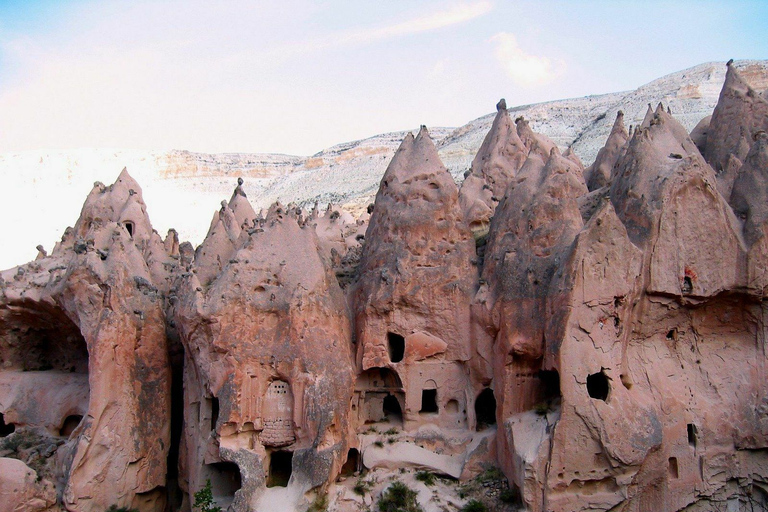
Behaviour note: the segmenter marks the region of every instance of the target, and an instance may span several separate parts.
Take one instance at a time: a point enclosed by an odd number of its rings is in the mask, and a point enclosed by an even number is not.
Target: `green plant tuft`
[[[307,512],[323,512],[327,511],[328,503],[328,499],[327,494],[318,494],[312,504],[308,507]]]
[[[379,512],[423,512],[423,510],[416,500],[417,492],[409,488],[400,481],[396,481],[385,490],[378,502],[378,508]]]
[[[436,481],[435,475],[433,473],[426,471],[418,471],[415,476],[416,480],[422,482],[427,486],[433,486]]]
[[[201,512],[221,512],[222,509],[214,504],[211,483],[210,479],[208,479],[205,486],[194,494],[195,501],[193,507],[195,508],[199,508]]]
[[[460,510],[460,512],[488,512],[488,509],[485,504],[478,500],[472,499],[463,506]]]

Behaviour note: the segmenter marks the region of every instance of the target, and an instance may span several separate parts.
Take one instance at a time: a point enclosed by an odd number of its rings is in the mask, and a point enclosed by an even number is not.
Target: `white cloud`
[[[325,36],[273,48],[259,56],[261,60],[265,58],[273,61],[277,61],[301,54],[331,48],[361,45],[389,39],[431,31],[463,23],[487,14],[493,9],[493,4],[489,1],[483,0],[469,3],[461,3],[437,12],[420,16],[409,20],[377,27],[365,27],[336,32]]]
[[[528,87],[549,83],[563,74],[565,67],[565,62],[561,60],[552,60],[547,57],[528,54],[520,47],[515,36],[511,33],[503,32],[495,35],[490,40],[496,44],[495,55],[500,64],[515,84]]]

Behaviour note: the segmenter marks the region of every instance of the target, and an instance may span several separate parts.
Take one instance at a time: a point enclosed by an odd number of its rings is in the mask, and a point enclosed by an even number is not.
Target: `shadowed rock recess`
[[[690,134],[661,103],[628,132],[620,110],[605,145],[586,169],[571,150],[563,151],[521,117],[512,120],[502,99],[492,126],[459,188],[442,162],[426,128],[405,137],[383,176],[374,202],[358,220],[333,204],[323,211],[276,203],[257,214],[244,194],[242,180],[214,215],[206,239],[195,249],[171,230],[163,240],[151,226],[139,186],[124,169],[113,185],[95,184],[76,223],[48,255],[41,246],[37,260],[2,272],[0,282],[0,510],[103,512],[114,505],[144,511],[194,510],[195,495],[209,484],[215,504],[229,511],[304,511],[312,505],[338,511],[364,510],[373,503],[354,494],[346,479],[362,471],[419,469],[467,482],[492,466],[500,467],[518,501],[507,508],[533,511],[764,510],[768,507],[768,172],[768,91],[758,89],[768,77],[741,72],[729,63],[718,105]]]

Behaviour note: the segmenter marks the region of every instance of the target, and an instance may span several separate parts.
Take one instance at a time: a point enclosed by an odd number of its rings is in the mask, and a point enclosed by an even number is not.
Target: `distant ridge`
[[[69,219],[77,217],[81,201],[96,180],[109,180],[125,166],[142,185],[153,222],[160,233],[175,226],[181,239],[197,244],[203,239],[210,217],[222,198],[228,196],[238,176],[247,178],[244,187],[254,207],[265,208],[275,200],[309,205],[317,201],[322,205],[331,202],[344,205],[354,213],[363,211],[375,193],[383,173],[407,131],[379,135],[362,140],[338,144],[309,157],[268,154],[204,154],[178,150],[154,151],[102,149],[44,150],[0,154],[0,179],[3,184],[0,205],[0,231],[17,243],[0,254],[0,269],[34,258],[38,243],[50,248],[61,236]],[[711,62],[667,75],[633,90],[508,108],[512,118],[524,116],[535,131],[545,134],[563,150],[570,147],[586,166],[591,165],[610,132],[619,109],[623,110],[626,128],[640,123],[650,103],[662,102],[670,107],[673,116],[689,131],[703,118],[712,113],[725,77],[725,62]],[[462,180],[492,123],[495,114],[488,114],[457,128],[429,127],[440,157],[457,182]],[[736,61],[734,65],[751,80],[768,68],[768,61]],[[17,209],[18,197],[24,197],[26,204],[55,205],[55,215],[47,208]],[[489,98],[489,112],[498,98]],[[755,86],[764,88],[768,86],[757,81]]]

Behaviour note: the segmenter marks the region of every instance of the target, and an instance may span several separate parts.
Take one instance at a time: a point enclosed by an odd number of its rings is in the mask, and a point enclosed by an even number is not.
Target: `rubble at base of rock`
[[[139,186],[124,169],[112,186],[95,183],[76,222],[49,253],[41,245],[36,260],[0,273],[0,510],[101,512],[114,506],[143,511],[192,510],[196,494],[209,483],[214,502],[225,510],[305,510],[324,495],[330,510],[359,510],[372,502],[345,492],[343,482],[361,471],[426,470],[465,482],[498,465],[522,509],[534,511],[749,510],[768,509],[768,390],[765,316],[768,312],[768,92],[754,89],[731,62],[716,110],[689,134],[661,104],[650,108],[642,124],[627,131],[620,111],[604,147],[589,168],[520,119],[511,119],[501,99],[491,128],[460,188],[444,167],[426,128],[405,138],[383,176],[375,202],[359,220],[331,204],[324,212],[277,203],[256,214],[238,181],[232,197],[215,212],[206,238],[196,250],[171,230],[165,239],[152,229]]]

